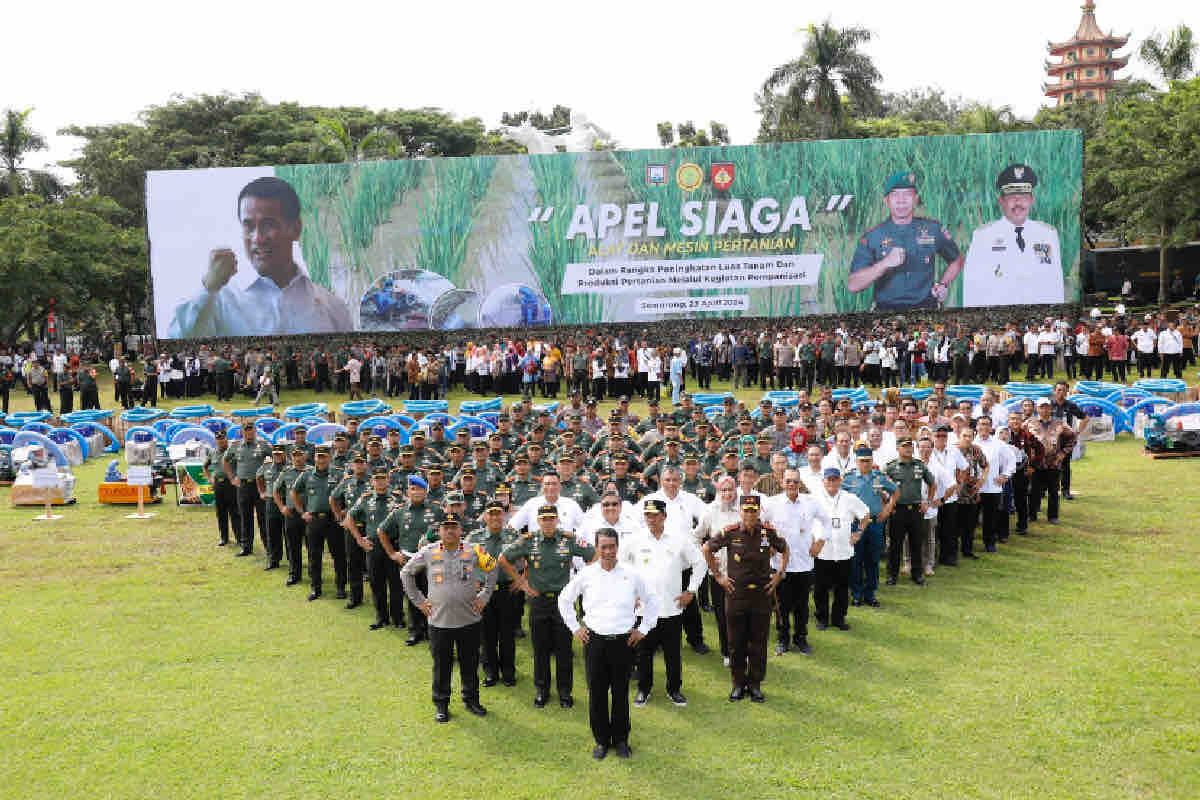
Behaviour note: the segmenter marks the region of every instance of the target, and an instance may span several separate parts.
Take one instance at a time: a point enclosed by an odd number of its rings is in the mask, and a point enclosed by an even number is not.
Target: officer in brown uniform
[[[771,527],[760,522],[760,497],[747,494],[741,501],[741,523],[730,526],[704,543],[702,550],[714,581],[725,590],[728,635],[731,643],[731,668],[733,688],[728,698],[732,702],[741,701],[748,692],[753,702],[766,702],[760,686],[765,675],[769,629],[774,602],[773,595],[786,570],[789,555],[786,541]],[[728,574],[721,574],[715,553],[726,548]],[[771,573],[771,556],[778,552],[781,560],[779,571]]]

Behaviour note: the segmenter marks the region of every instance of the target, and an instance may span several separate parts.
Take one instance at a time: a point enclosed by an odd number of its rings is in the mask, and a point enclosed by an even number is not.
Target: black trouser
[[[1109,367],[1113,380],[1123,383],[1126,381],[1126,360],[1109,360]]]
[[[1044,378],[1052,378],[1054,372],[1055,360],[1055,355],[1051,354],[1042,354],[1040,357],[1040,366],[1041,376]]]
[[[704,643],[703,626],[699,605],[698,598],[693,598],[693,602],[689,603],[683,610],[681,618],[684,632],[690,646],[697,647]],[[682,571],[682,583],[684,587],[690,585],[693,570],[689,569]]]
[[[343,532],[334,521],[330,511],[313,512],[311,521],[306,524],[306,535],[309,565],[310,584],[312,591],[318,594],[322,592],[322,569],[324,549],[327,545],[334,564],[336,586],[339,592],[344,592],[347,579],[345,542]]]
[[[628,690],[630,668],[634,658],[634,650],[629,646],[627,635],[601,636],[593,632],[584,650],[585,669],[589,688],[589,720],[595,743],[606,746],[628,741],[630,729]]]
[[[711,600],[716,618],[718,628],[720,651],[723,657],[728,657],[730,653],[727,623],[726,606],[726,592],[716,581],[711,581]]]
[[[49,399],[47,386],[43,384],[31,386],[35,406],[35,410],[53,412]],[[129,408],[127,401],[123,407]]]
[[[939,554],[938,563],[945,565],[956,565],[958,561],[958,524],[959,506],[957,502],[944,504],[938,508],[937,525],[937,536],[939,548]]]
[[[429,639],[433,662],[432,698],[435,706],[447,706],[451,696],[451,672],[453,657],[458,657],[461,696],[466,703],[476,703],[479,699],[479,681],[478,676],[480,623],[476,622],[459,628],[443,628],[429,625]]]
[[[344,537],[344,548],[346,555],[346,561],[349,597],[352,602],[362,603],[364,593],[364,582],[367,572],[367,554],[349,532],[345,530]]]
[[[98,390],[95,385],[81,390],[81,408],[86,410],[93,409],[99,410],[100,406],[98,398]]]
[[[1025,466],[1019,466],[1012,477],[1013,499],[1017,517],[1017,532],[1023,532],[1027,529],[1029,520],[1030,480]]]
[[[1002,505],[1003,494],[1000,492],[980,494],[980,512],[982,527],[982,537],[985,548],[990,549],[994,548],[1000,536],[1001,515],[1006,513]]]
[[[711,365],[700,364],[697,368],[697,380],[698,384],[701,389],[711,389],[712,369]]]
[[[289,579],[300,580],[302,565],[302,547],[304,539],[305,524],[299,513],[294,511],[284,518],[284,537],[286,554],[289,565]]]
[[[428,638],[429,625],[427,619],[419,608],[412,602],[411,598],[406,598],[408,613],[410,637],[417,639]],[[422,571],[415,576],[416,584],[423,594],[428,595],[428,575],[427,571]]]
[[[143,391],[143,404],[150,406],[157,406],[158,385],[156,376],[151,375],[147,375],[144,382]]]
[[[965,383],[968,371],[969,363],[969,359],[967,355],[963,354],[954,356],[953,362],[954,364],[954,381],[959,384]]]
[[[265,528],[264,509],[254,478],[243,479],[237,490],[237,504],[240,521],[239,534],[239,544],[242,549],[249,552],[253,551],[255,525],[257,524],[260,535]]]
[[[1063,495],[1067,495],[1071,494],[1071,486],[1072,478],[1071,474],[1072,454],[1069,452],[1064,455],[1063,461],[1060,466],[1060,487]]]
[[[736,587],[736,596],[726,598],[726,613],[731,650],[731,676],[733,685],[758,687],[765,675],[767,656],[767,642],[769,635],[772,605],[764,585],[752,589],[745,587]]]
[[[1173,374],[1176,379],[1182,379],[1183,363],[1182,354],[1171,354],[1161,353],[1160,378],[1166,378],[1170,370]]]
[[[813,598],[814,602],[814,617],[823,624],[839,625],[844,623],[848,607],[850,567],[850,559],[838,560],[815,558]],[[831,591],[833,596],[831,609],[829,599]]]
[[[7,415],[9,411],[10,395],[10,388],[8,384],[0,385],[0,411]]]
[[[888,574],[890,579],[895,580],[899,573],[903,550],[903,544],[906,538],[908,542],[911,574],[914,579],[924,574],[922,515],[917,504],[897,505],[891,517],[889,531]]]
[[[240,546],[241,540],[240,528],[241,524],[241,519],[238,507],[238,496],[237,489],[227,480],[220,480],[213,483],[215,505],[220,541],[226,544],[229,540],[229,529],[232,524],[235,540]]]
[[[68,414],[72,412],[74,407],[74,397],[72,388],[69,382],[64,381],[59,388],[59,400],[60,404],[59,411],[60,416]]]
[[[959,508],[958,525],[961,555],[966,556],[973,554],[974,534],[979,515],[979,504],[960,499],[957,504]]]
[[[645,638],[638,643],[636,655],[638,670],[638,691],[649,694],[653,685],[653,659],[656,649],[662,649],[666,675],[666,688],[668,695],[680,691],[682,683],[681,670],[681,634],[683,625],[682,614],[668,617],[660,617]]]
[[[556,594],[550,595],[544,593],[530,598],[530,635],[532,642],[535,690],[540,694],[548,694],[550,685],[550,661],[552,653],[555,658],[555,681],[560,698],[571,696],[573,688],[572,635],[559,614]]]
[[[517,619],[515,597],[510,591],[510,582],[497,585],[482,614],[483,634],[482,662],[485,674],[493,679],[498,676],[507,682],[515,681],[515,640],[514,631]]]
[[[377,623],[401,625],[404,621],[404,601],[405,597],[400,576],[400,567],[387,553],[376,539],[372,549],[367,555],[369,563],[369,576]]]
[[[1059,469],[1036,469],[1032,479],[1030,507],[1030,520],[1036,520],[1040,512],[1043,494],[1047,496],[1047,504],[1046,515],[1048,520],[1056,520],[1059,515],[1059,493],[1060,473]]]
[[[807,638],[807,626],[809,614],[809,593],[814,572],[810,571],[786,572],[777,590],[777,596],[779,604],[776,617],[777,637],[779,644],[799,643]],[[793,620],[795,629],[793,639],[792,632]]]
[[[1155,357],[1154,353],[1146,353],[1139,351],[1135,354],[1138,368],[1138,378],[1151,377],[1153,369]]]
[[[283,536],[284,520],[282,516],[276,513],[265,513],[266,528],[260,531],[263,545],[268,557],[268,563],[272,565],[278,565],[282,559],[283,549]],[[274,505],[273,501],[269,502]]]

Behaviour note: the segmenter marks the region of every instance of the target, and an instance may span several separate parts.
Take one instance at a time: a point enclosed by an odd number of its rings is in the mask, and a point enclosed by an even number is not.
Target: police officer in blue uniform
[[[892,514],[897,496],[895,483],[873,465],[873,451],[868,446],[860,446],[855,450],[856,464],[845,476],[842,489],[856,496],[869,508],[871,521],[854,547],[854,554],[851,560],[850,585],[852,602],[855,606],[866,605],[878,608],[880,604],[876,596],[879,580],[879,563],[884,543],[884,521]]]
[[[873,287],[876,308],[882,312],[921,308],[935,308],[947,298],[949,285],[958,277],[963,265],[963,257],[948,231],[936,220],[914,215],[919,203],[914,172],[903,170],[890,176],[884,185],[884,202],[889,210],[889,218],[863,235],[853,256],[847,286],[851,292],[858,293]],[[936,259],[939,255],[948,263],[940,278],[936,278]]]

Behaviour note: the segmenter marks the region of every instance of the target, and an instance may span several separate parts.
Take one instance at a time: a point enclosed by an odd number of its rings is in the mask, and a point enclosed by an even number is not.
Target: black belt
[[[918,510],[919,512],[920,503],[909,503],[905,504],[900,504],[897,506],[899,509],[914,510]]]
[[[331,512],[323,511],[318,512],[310,512],[314,518],[319,519],[323,519],[328,518],[332,516]]]
[[[611,641],[627,639],[632,632],[632,631],[616,634],[600,634],[593,631],[591,633],[591,637],[601,639],[599,640]]]

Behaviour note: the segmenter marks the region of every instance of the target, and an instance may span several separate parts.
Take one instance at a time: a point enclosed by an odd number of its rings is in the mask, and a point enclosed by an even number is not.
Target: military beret
[[[747,494],[741,499],[741,509],[748,511],[758,511],[761,505],[759,495]]]
[[[1016,194],[1031,194],[1033,189],[1037,186],[1038,180],[1036,174],[1032,168],[1023,164],[1012,164],[1005,168],[998,176],[996,184],[1001,196],[1006,196]]]
[[[465,495],[459,491],[450,491],[445,496],[445,503],[465,503]]]
[[[499,483],[494,489],[494,494],[511,494],[511,487],[506,483]]]
[[[451,512],[446,514],[440,523],[442,525],[461,526],[462,520],[459,514]]]
[[[823,470],[822,477],[826,479],[831,478],[841,478],[842,476],[841,470],[836,467],[828,467]]]
[[[903,170],[894,173],[888,177],[884,185],[884,193],[885,195],[896,189],[916,189],[915,174],[911,171]]]
[[[649,498],[644,501],[643,508],[644,513],[653,514],[665,514],[666,510],[666,504],[664,500],[656,498]]]
[[[416,475],[410,475],[408,478],[408,485],[424,489],[428,489],[428,482],[423,478]]]
[[[547,504],[539,506],[537,516],[540,518],[557,517],[558,513],[556,505]]]

